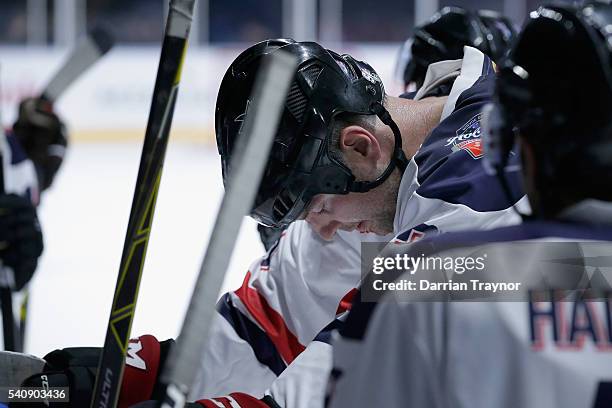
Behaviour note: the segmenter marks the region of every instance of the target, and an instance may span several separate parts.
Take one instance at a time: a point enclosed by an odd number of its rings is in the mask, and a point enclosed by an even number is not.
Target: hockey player
[[[242,287],[221,297],[208,348],[202,358],[202,371],[193,394],[202,406],[289,407],[321,406],[331,360],[328,328],[340,323],[335,319],[343,315],[360,280],[360,242],[385,240],[412,241],[424,236],[471,227],[488,228],[517,223],[519,219],[510,207],[523,197],[516,172],[507,174],[512,197],[509,201],[494,178],[484,173],[481,165],[480,112],[491,97],[495,74],[490,59],[474,48],[466,47],[464,58],[447,67],[447,72],[433,72],[413,100],[387,96],[379,77],[370,66],[347,55],[339,55],[314,43],[271,39],[248,48],[232,63],[223,80],[217,100],[216,119],[217,140],[225,178],[236,138],[249,105],[250,92],[262,56],[282,49],[299,57],[299,68],[288,95],[286,106],[252,216],[267,225],[288,226],[287,231],[265,257],[255,262],[247,273]],[[145,336],[131,342],[121,400],[123,406],[159,395],[155,385],[169,343]],[[67,349],[54,353],[48,368],[56,374],[52,380],[79,390],[89,390],[98,360],[91,357],[89,385],[74,385],[83,350]],[[448,75],[450,70],[459,72],[448,96],[422,99],[442,75]],[[33,378],[27,383],[32,385],[41,379]]]
[[[432,96],[447,96],[450,92],[454,80],[460,72],[456,69],[449,69],[448,65],[455,67],[457,63],[450,60],[460,60],[463,56],[463,46],[470,46],[478,49],[496,61],[505,53],[516,34],[512,23],[505,17],[495,11],[483,10],[474,13],[459,7],[445,7],[433,16],[430,22],[416,29],[414,35],[408,40],[402,48],[398,62],[397,70],[407,89],[410,83],[419,88],[423,85],[428,67],[434,63],[446,60],[431,70],[448,74],[444,76],[436,75],[437,83],[429,85],[427,94],[422,94],[421,98]],[[273,246],[285,229],[281,227],[272,227],[259,224],[258,229],[261,240],[267,251]],[[413,98],[417,91],[402,96],[408,98]]]
[[[508,163],[511,147],[518,141],[521,149],[525,186],[534,214],[521,225],[485,231],[451,233],[421,241],[412,247],[412,252],[426,248],[463,248],[462,254],[480,253],[480,248],[494,248],[497,252],[528,243],[533,257],[544,241],[573,243],[584,251],[572,265],[585,265],[590,291],[563,292],[564,297],[530,297],[524,302],[401,302],[399,292],[389,293],[375,308],[373,303],[355,304],[334,346],[334,368],[330,387],[332,407],[477,407],[600,408],[612,406],[612,311],[609,249],[612,242],[612,34],[612,5],[608,2],[593,2],[578,9],[567,6],[549,6],[532,13],[497,81],[496,100],[489,115],[491,147],[484,159],[504,182],[501,171]],[[522,263],[531,267],[512,266],[511,277],[523,272],[530,277],[539,271],[541,263]],[[602,242],[605,252],[591,257],[580,241]],[[597,266],[609,272],[595,280]],[[451,253],[445,250],[430,254],[440,257]]]
[[[68,142],[67,134],[64,124],[56,114],[51,103],[42,98],[30,97],[21,101],[18,112],[18,117],[12,128],[12,134],[14,138],[13,144],[18,143],[20,149],[33,164],[36,177],[34,182],[30,181],[32,201],[38,203],[38,193],[50,188],[63,161]],[[39,187],[34,189],[34,185]],[[11,135],[9,131],[9,140]],[[32,177],[28,175],[29,180]]]
[[[47,101],[39,98],[26,98],[19,104],[18,117],[12,128],[0,136],[0,154],[2,158],[1,180],[2,188],[0,199],[0,259],[2,263],[1,286],[16,292],[22,291],[32,277],[43,249],[42,235],[36,212],[36,207],[40,200],[40,192],[48,188],[51,184],[61,164],[67,143],[67,139],[64,126]]]
[[[426,23],[416,28],[413,34],[404,44],[401,49],[396,68],[396,77],[403,82],[405,90],[412,92],[417,90],[423,85],[428,68],[431,64],[443,61],[461,59],[463,55],[463,46],[470,46],[478,49],[497,63],[505,54],[516,35],[516,31],[511,21],[497,12],[488,10],[481,10],[474,12],[458,7],[444,7]],[[449,91],[442,88],[438,92],[445,95]],[[449,90],[452,85],[451,81],[446,86]]]

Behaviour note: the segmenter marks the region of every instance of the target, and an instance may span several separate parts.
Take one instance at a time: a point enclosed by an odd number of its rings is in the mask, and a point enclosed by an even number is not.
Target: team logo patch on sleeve
[[[481,136],[481,125],[480,123],[482,114],[479,113],[472,118],[460,128],[456,132],[456,136],[448,139],[446,146],[451,146],[452,152],[463,150],[467,152],[473,159],[479,159],[483,156]]]

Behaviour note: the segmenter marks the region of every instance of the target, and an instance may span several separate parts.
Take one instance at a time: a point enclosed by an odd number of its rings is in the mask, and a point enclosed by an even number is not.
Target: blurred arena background
[[[66,161],[52,189],[44,196],[39,211],[45,239],[45,252],[31,288],[26,351],[42,356],[53,348],[81,345],[102,345],[123,243],[159,56],[168,1],[159,0],[0,0],[0,96],[3,127],[12,125],[21,98],[39,93],[80,36],[98,23],[110,29],[118,42],[109,54],[78,80],[58,102],[56,109],[69,128],[70,144]],[[471,9],[490,9],[504,13],[519,27],[527,14],[541,3],[533,0],[241,0],[198,0],[170,138],[169,149],[132,334],[152,333],[162,339],[177,335],[222,192],[218,157],[214,143],[214,106],[218,86],[226,68],[239,52],[254,42],[273,37],[289,37],[299,40],[315,40],[332,49],[347,52],[370,63],[382,77],[389,94],[401,93],[401,85],[394,77],[394,67],[400,47],[416,25],[421,24],[443,6],[455,5]],[[263,253],[253,221],[245,221],[223,291],[238,286],[251,261]]]

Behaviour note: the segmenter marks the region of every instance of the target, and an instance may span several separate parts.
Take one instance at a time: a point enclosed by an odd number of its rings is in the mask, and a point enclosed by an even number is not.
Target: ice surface
[[[138,168],[141,149],[141,143],[107,143],[78,143],[70,147],[68,156],[52,190],[44,194],[39,212],[45,240],[45,251],[31,288],[26,352],[41,356],[57,347],[102,345],[117,275]],[[149,333],[162,340],[178,334],[221,198],[222,188],[218,155],[214,146],[171,142],[168,149],[131,337]],[[222,291],[239,286],[250,263],[264,252],[252,220],[245,219]]]

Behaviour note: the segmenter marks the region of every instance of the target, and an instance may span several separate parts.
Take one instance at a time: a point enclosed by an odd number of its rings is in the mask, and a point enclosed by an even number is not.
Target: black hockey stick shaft
[[[0,299],[2,310],[4,349],[7,351],[21,351],[21,346],[19,338],[19,331],[14,319],[12,299],[12,292],[10,288],[3,285],[0,289]]]
[[[161,54],[145,136],[138,174],[116,287],[92,400],[92,407],[110,408],[116,406],[119,394],[132,322],[137,299],[139,285],[152,223],[172,117],[177,94],[180,76],[195,0],[171,0]]]

